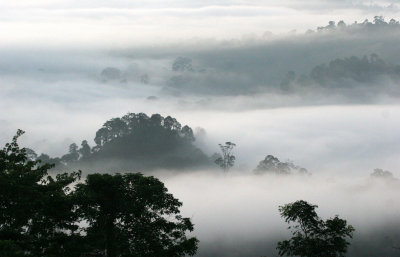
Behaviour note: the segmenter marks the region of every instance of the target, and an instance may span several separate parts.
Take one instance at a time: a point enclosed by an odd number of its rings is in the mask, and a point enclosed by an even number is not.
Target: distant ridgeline
[[[157,169],[177,169],[197,167],[207,165],[211,165],[209,158],[199,149],[193,145],[195,138],[192,129],[188,126],[182,126],[176,119],[169,116],[164,117],[159,114],[154,114],[150,117],[143,113],[129,113],[121,118],[113,118],[107,121],[96,133],[95,142],[97,145],[91,148],[86,140],[82,141],[80,149],[75,143],[70,145],[68,153],[59,158],[52,158],[43,154],[36,158],[46,162],[54,163],[58,169],[69,168],[83,168],[87,170],[100,171],[139,171]]]
[[[382,81],[390,81],[394,84],[399,84],[400,76],[400,65],[395,65],[387,63],[376,54],[372,54],[368,57],[364,56],[360,58],[354,56],[342,59],[336,59],[326,64],[319,65],[313,68],[309,75],[302,75],[297,78],[295,72],[289,71],[281,83],[281,89],[288,90],[297,85],[306,86],[313,85],[328,88],[334,88],[338,89],[355,87],[361,85],[372,85]]]

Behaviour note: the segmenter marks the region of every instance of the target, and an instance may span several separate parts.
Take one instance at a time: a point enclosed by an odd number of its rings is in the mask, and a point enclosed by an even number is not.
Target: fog
[[[182,124],[193,128],[196,144],[208,157],[219,151],[218,144],[230,141],[237,145],[233,150],[236,160],[233,169],[227,174],[218,169],[156,170],[145,173],[160,178],[171,192],[183,203],[183,215],[191,218],[195,225],[194,233],[200,240],[199,256],[277,256],[276,243],[291,236],[277,209],[281,205],[302,199],[319,206],[317,212],[324,219],[338,215],[356,228],[348,256],[398,256],[400,244],[400,226],[399,180],[372,179],[370,175],[375,167],[390,171],[396,178],[400,178],[400,83],[400,26],[396,21],[399,11],[399,1],[281,1],[277,4],[270,1],[172,1],[168,4],[157,0],[142,4],[135,1],[116,1],[112,6],[106,1],[83,1],[78,9],[74,0],[56,4],[45,0],[32,3],[28,1],[6,1],[0,4],[6,10],[0,20],[0,30],[5,27],[10,35],[0,37],[0,146],[9,141],[19,128],[27,132],[20,140],[21,145],[54,157],[65,155],[70,144],[87,140],[92,147],[96,133],[107,120],[130,113],[172,115]],[[267,155],[274,155],[282,161],[290,161],[309,170],[310,176],[289,176],[255,175],[254,170]],[[375,15],[383,15],[386,20],[374,19]],[[343,19],[347,26],[338,24]]]
[[[200,131],[195,142],[205,153],[210,155],[218,151],[218,143],[231,141],[237,144],[235,151],[237,167],[252,169],[267,155],[271,154],[283,160],[289,159],[313,172],[315,170],[326,170],[351,176],[365,174],[375,168],[385,168],[398,175],[400,144],[400,137],[398,131],[400,127],[400,107],[396,104],[352,105],[324,105],[276,107],[269,107],[270,101],[278,101],[286,98],[276,96],[219,98],[207,99],[189,99],[171,98],[152,100],[137,96],[132,98],[128,95],[122,96],[126,90],[111,88],[106,85],[99,85],[103,88],[99,95],[87,94],[83,97],[70,98],[64,104],[57,103],[58,95],[46,100],[41,98],[34,87],[24,88],[24,93],[9,89],[5,95],[18,94],[19,103],[15,105],[16,99],[7,97],[1,101],[2,117],[1,144],[8,142],[19,127],[28,133],[21,139],[24,144],[39,153],[47,153],[54,157],[67,153],[68,145],[74,142],[78,144],[85,139],[93,146],[93,140],[96,132],[106,120],[124,115],[128,112],[144,112],[148,114],[159,113],[166,116],[170,114],[183,124],[187,124],[196,131]],[[69,92],[75,95],[83,95],[91,86],[88,82],[83,89],[68,90],[68,84],[60,82],[52,86],[60,88],[64,93]],[[122,95],[113,95],[120,90]]]
[[[348,178],[335,174],[323,176],[317,174],[310,176],[283,176],[255,175],[248,171],[234,172],[223,174],[212,171],[200,171],[192,173],[172,176],[165,174],[159,176],[174,195],[184,202],[183,213],[187,216],[192,218],[196,228],[194,234],[200,238],[200,248],[198,256],[277,256],[275,249],[277,242],[290,236],[287,225],[279,215],[278,206],[301,199],[318,205],[317,213],[324,219],[338,215],[346,220],[356,228],[348,256],[398,256],[398,250],[394,249],[400,242],[400,238],[398,221],[400,217],[399,200],[399,181],[373,180],[366,175],[355,178]]]

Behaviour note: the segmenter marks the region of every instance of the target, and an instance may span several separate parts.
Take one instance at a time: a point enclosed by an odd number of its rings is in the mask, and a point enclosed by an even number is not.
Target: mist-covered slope
[[[143,113],[129,113],[120,118],[113,118],[109,120],[97,131],[94,140],[96,144],[92,149],[86,140],[82,141],[80,148],[74,143],[70,145],[68,153],[59,158],[51,158],[47,155],[43,154],[37,157],[44,162],[49,162],[55,164],[55,169],[84,169],[88,172],[94,171],[98,172],[113,171],[111,172],[134,171],[145,171],[157,169],[190,169],[209,166],[212,162],[199,148],[194,145],[195,138],[192,129],[188,126],[183,126],[175,119],[170,116],[164,117],[159,114],[153,114],[150,117]]]

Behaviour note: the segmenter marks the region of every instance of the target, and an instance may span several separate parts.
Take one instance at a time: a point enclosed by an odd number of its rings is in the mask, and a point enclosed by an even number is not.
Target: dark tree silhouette
[[[80,148],[75,144],[71,144],[69,148],[69,152],[60,158],[51,158],[47,155],[43,154],[36,158],[47,162],[56,164],[56,169],[68,170],[75,169],[87,169],[104,172],[111,170],[115,171],[138,170],[144,171],[158,169],[176,169],[191,168],[205,166],[210,166],[213,164],[206,155],[198,148],[194,144],[195,139],[193,131],[188,125],[182,125],[174,118],[170,116],[164,117],[159,114],[153,114],[150,117],[143,113],[129,113],[122,117],[113,118],[105,122],[101,128],[97,131],[94,141],[97,144],[91,148],[86,140],[83,140]]]
[[[80,178],[81,172],[66,173],[50,176],[47,172],[53,165],[41,164],[40,160],[31,161],[25,148],[19,148],[17,140],[24,132],[19,130],[13,140],[0,151],[0,256],[9,257],[86,257],[90,256],[105,257],[150,257],[154,256],[177,257],[196,254],[198,240],[194,237],[190,237],[186,234],[194,229],[189,218],[181,217],[179,209],[183,204],[168,192],[163,183],[153,177],[146,177],[141,174],[94,174],[87,176],[85,182],[78,183],[73,191],[70,186]]]
[[[79,178],[80,173],[62,174],[55,176],[48,176],[47,171],[51,168],[51,164],[43,164],[39,161],[34,161],[29,158],[25,148],[18,148],[17,139],[25,132],[18,130],[11,143],[7,143],[0,153],[0,256],[41,256],[45,257],[56,256],[77,256],[80,245],[75,243],[81,237],[77,230],[76,217],[72,211],[73,204],[69,196],[70,185]]]
[[[80,155],[79,154],[78,148],[77,144],[73,143],[69,146],[69,152],[61,157],[61,162],[66,165],[78,161]]]
[[[208,158],[198,148],[193,145],[195,138],[192,130],[188,125],[183,126],[174,118],[170,116],[164,117],[159,114],[154,114],[150,117],[143,113],[130,113],[120,118],[114,118],[106,122],[101,129],[98,130],[94,141],[97,145],[92,149],[92,154],[88,161],[92,163],[101,162],[108,159],[119,160],[118,167],[108,167],[114,169],[137,169],[146,170],[158,168],[175,169],[200,166],[209,164]]]
[[[161,181],[153,177],[146,177],[139,173],[134,174],[117,174],[113,175],[103,174],[89,174],[85,182],[77,185],[75,194],[78,204],[78,214],[89,224],[85,230],[87,234],[87,241],[90,246],[90,253],[103,252],[106,257],[124,256],[129,257],[151,257],[155,256],[176,257],[196,254],[198,240],[194,237],[188,238],[185,232],[193,230],[193,225],[189,218],[183,218],[180,214],[179,208],[182,204],[169,193]]]
[[[224,171],[225,172],[229,171],[230,168],[233,167],[235,161],[235,157],[232,153],[233,148],[237,145],[231,142],[226,142],[225,145],[219,144],[222,154],[222,156],[219,156],[214,162],[221,167]]]
[[[83,140],[81,144],[81,148],[78,151],[80,156],[80,160],[86,160],[90,158],[91,153],[91,149],[87,141],[85,140]]]
[[[347,225],[347,221],[336,216],[333,218],[324,221],[319,218],[315,211],[317,207],[316,205],[312,205],[305,201],[301,200],[288,204],[278,207],[281,215],[285,220],[289,224],[293,222],[296,224],[289,227],[292,231],[292,238],[279,242],[278,243],[277,248],[280,256],[323,257],[344,257],[349,243],[346,238],[352,238],[352,236],[354,229],[351,225]]]

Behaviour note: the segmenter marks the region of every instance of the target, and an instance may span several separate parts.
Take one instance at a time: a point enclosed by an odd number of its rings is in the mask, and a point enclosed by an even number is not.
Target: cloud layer
[[[351,22],[379,15],[394,17],[399,14],[399,2],[394,0],[390,1],[278,1],[212,1],[145,1],[115,1],[111,3],[107,1],[34,1],[5,1],[1,2],[2,16],[0,20],[0,30],[8,32],[1,39],[2,46],[31,44],[37,46],[71,45],[100,46],[108,46],[149,45],[198,38],[216,38],[220,39],[237,38],[250,33],[255,33],[259,35],[268,30],[279,33],[285,32],[295,29],[302,31],[314,27],[316,23],[321,24],[327,20],[343,20]]]

